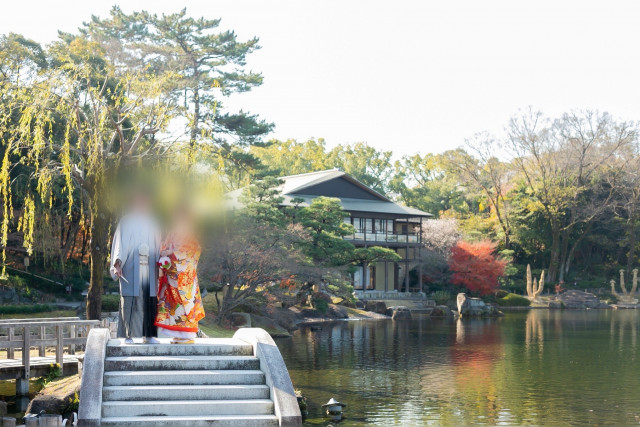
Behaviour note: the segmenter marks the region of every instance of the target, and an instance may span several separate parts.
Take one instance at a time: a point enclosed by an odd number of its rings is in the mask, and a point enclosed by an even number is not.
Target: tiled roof
[[[426,212],[396,203],[365,185],[344,172],[336,169],[328,170],[289,176],[278,178],[283,181],[281,192],[285,198],[282,204],[290,205],[293,197],[302,198],[306,201],[301,205],[307,205],[318,195],[305,195],[305,188],[327,181],[338,178],[343,178],[373,195],[377,198],[377,200],[348,198],[340,198],[343,209],[350,211],[371,212],[403,215],[422,216],[433,216]]]
[[[433,216],[432,214],[396,203],[360,182],[344,172],[337,169],[326,170],[302,174],[280,177],[283,182],[280,187],[281,193],[284,198],[283,205],[292,205],[291,200],[294,198],[301,198],[305,201],[299,205],[306,206],[315,198],[319,195],[305,195],[305,189],[333,179],[342,178],[374,196],[376,199],[362,199],[339,197],[343,208],[347,211],[353,211],[379,213],[385,213],[385,214],[429,217]],[[242,193],[242,189],[229,193],[229,197],[237,201],[238,196]]]
[[[404,206],[394,202],[389,202],[378,200],[357,199],[349,198],[339,198],[343,209],[347,211],[379,213],[395,215],[405,215],[419,217],[430,217],[434,215],[417,209]],[[310,205],[312,200],[318,196],[312,196],[300,194],[296,194],[295,198],[304,199],[304,202],[297,204],[300,206],[306,206]],[[282,204],[286,206],[293,206],[292,200],[294,196],[285,195]]]

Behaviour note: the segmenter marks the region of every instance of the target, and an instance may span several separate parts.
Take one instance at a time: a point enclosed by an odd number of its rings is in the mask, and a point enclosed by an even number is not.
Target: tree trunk
[[[85,264],[85,258],[87,250],[88,234],[88,230],[85,228],[82,233],[82,241],[80,259],[81,264]]]
[[[570,248],[565,259],[563,267],[565,276],[569,274],[571,262],[575,253],[575,252],[582,242],[586,236],[590,234],[593,227],[593,222],[589,222],[586,227]]]
[[[565,275],[565,270],[567,266],[568,257],[569,249],[569,242],[571,233],[571,229],[565,229],[561,234],[561,241],[559,259],[560,261],[558,271],[557,269],[558,279],[557,277],[558,282],[563,282]]]
[[[200,117],[200,103],[199,92],[197,88],[194,89],[194,94],[193,98],[194,102],[194,115],[193,122],[191,126],[190,141],[190,146],[193,150],[195,147],[198,134]]]
[[[90,285],[88,293],[86,311],[87,319],[92,320],[99,320],[101,317],[101,301],[103,293],[103,285],[106,261],[108,251],[107,246],[109,239],[108,233],[109,227],[109,223],[107,215],[102,210],[96,213],[92,213],[91,224],[90,250],[91,264],[91,270]]]
[[[69,256],[72,246],[75,246],[75,242],[78,230],[79,230],[79,223],[73,219],[72,219],[67,231],[66,240],[64,240],[61,249],[61,264],[64,265]]]
[[[224,285],[222,292],[223,297],[221,301],[218,306],[219,307],[218,312],[216,318],[216,323],[222,326],[227,318],[231,313],[232,310],[231,305],[234,300],[233,295],[233,287],[229,285]]]
[[[200,115],[200,107],[199,86],[199,82],[198,77],[199,71],[197,62],[194,62],[193,67],[193,76],[195,84],[193,91],[194,114],[193,121],[191,124],[190,137],[190,147],[191,151],[190,156],[193,156],[199,131],[199,126],[201,118]],[[192,161],[195,159],[189,159]]]
[[[631,273],[633,267],[635,255],[636,237],[636,217],[635,213],[632,213],[629,218],[628,237],[629,241],[628,246],[627,260],[626,273],[628,277]]]
[[[550,262],[548,270],[548,277],[546,281],[550,283],[556,282],[559,264],[560,235],[559,230],[554,227],[552,230],[552,239],[551,254]]]

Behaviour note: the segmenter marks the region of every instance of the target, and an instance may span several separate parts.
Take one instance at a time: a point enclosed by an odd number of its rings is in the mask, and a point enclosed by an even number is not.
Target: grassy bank
[[[203,320],[199,324],[200,329],[208,336],[211,338],[232,338],[236,330],[236,329],[223,327],[212,322],[207,322]]]
[[[76,310],[53,310],[50,311],[35,313],[5,314],[0,314],[0,319],[22,319],[39,318],[62,317],[76,317]]]

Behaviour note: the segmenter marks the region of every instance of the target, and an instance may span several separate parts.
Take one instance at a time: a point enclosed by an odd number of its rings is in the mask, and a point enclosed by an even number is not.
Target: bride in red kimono
[[[159,269],[158,309],[155,324],[159,329],[159,333],[172,337],[172,344],[189,344],[194,343],[198,330],[198,323],[205,315],[199,288],[197,274],[197,266],[201,251],[200,245],[194,235],[189,216],[184,213],[179,214],[173,230],[168,234],[162,245],[160,254]]]

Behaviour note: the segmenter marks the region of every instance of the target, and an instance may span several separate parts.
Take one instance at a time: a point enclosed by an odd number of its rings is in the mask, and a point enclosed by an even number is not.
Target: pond
[[[347,405],[341,426],[380,425],[621,425],[638,424],[640,420],[640,364],[638,357],[638,326],[640,314],[637,310],[592,310],[586,311],[550,310],[532,310],[528,312],[507,313],[504,318],[483,320],[438,320],[422,317],[409,321],[353,321],[325,324],[318,331],[306,327],[295,332],[294,337],[277,340],[295,386],[308,398],[310,414],[304,425],[328,425],[320,406],[333,397]]]

